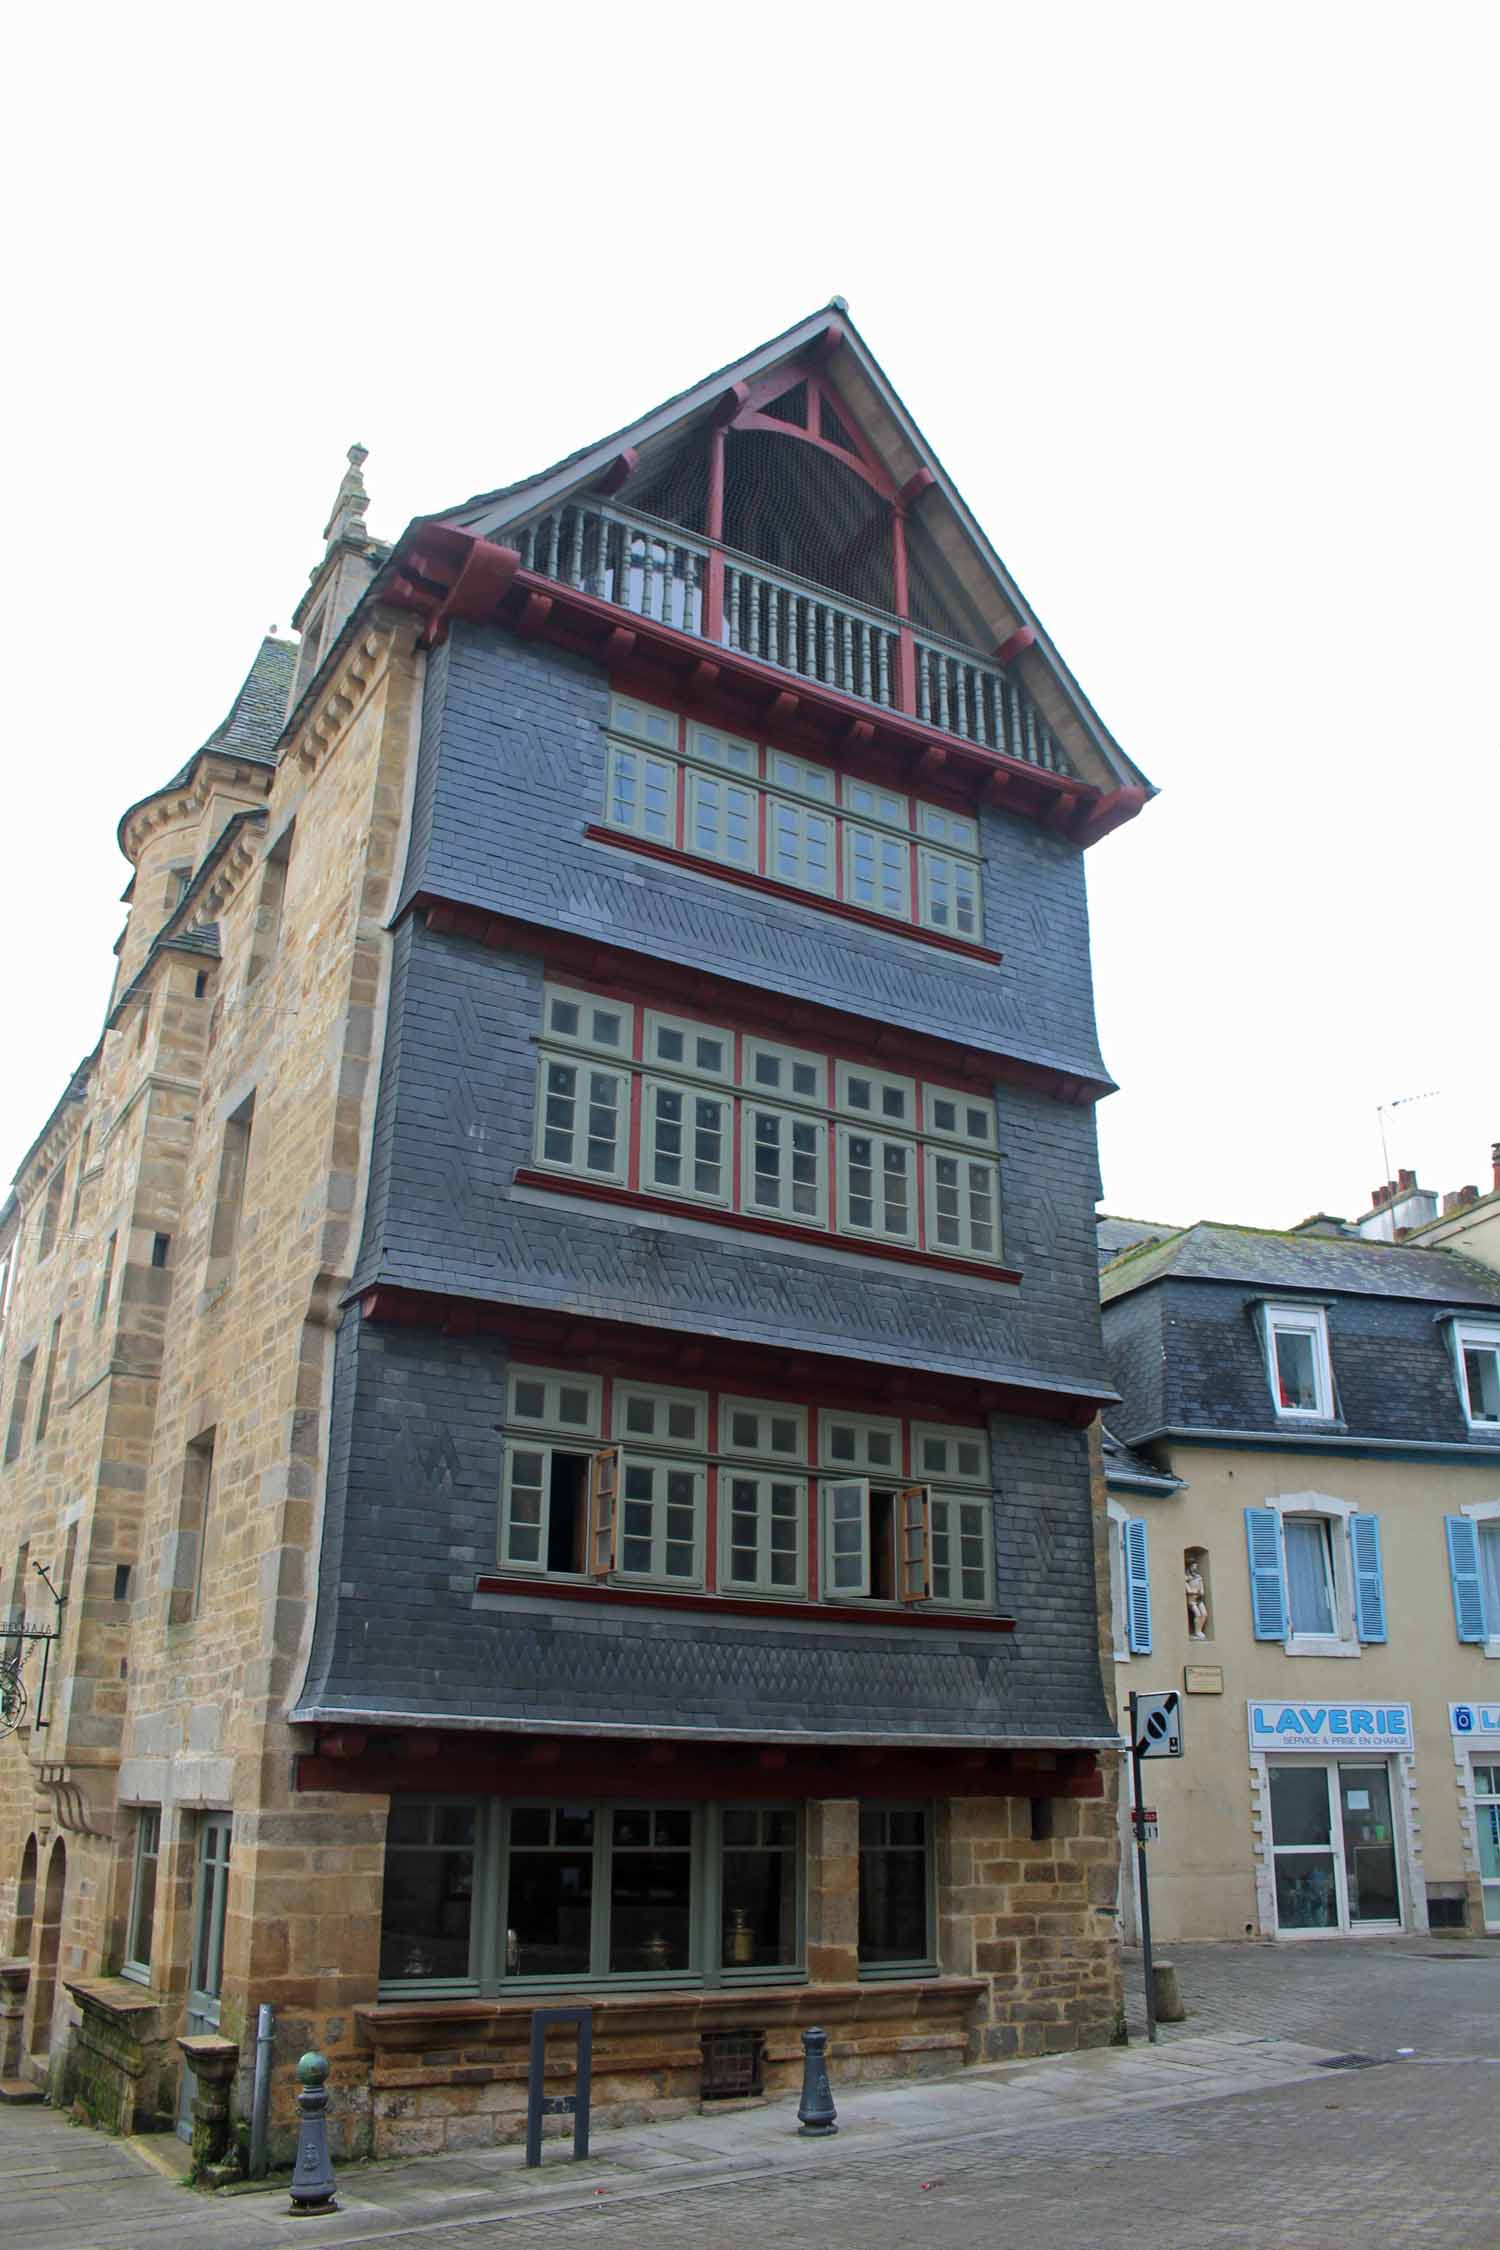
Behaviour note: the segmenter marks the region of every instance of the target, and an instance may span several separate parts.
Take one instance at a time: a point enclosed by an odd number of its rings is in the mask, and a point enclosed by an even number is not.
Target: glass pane
[[[1327,1770],[1320,1766],[1304,1768],[1290,1765],[1273,1765],[1270,1772],[1273,1843],[1278,1848],[1288,1845],[1329,1845],[1332,1834]]]
[[[544,1845],[551,1841],[551,1813],[546,1807],[516,1807],[511,1814],[511,1845]]]
[[[1278,1330],[1275,1335],[1279,1403],[1284,1408],[1306,1412],[1316,1412],[1318,1406],[1314,1341],[1311,1335],[1300,1331]]]
[[[543,1383],[528,1381],[517,1381],[514,1394],[514,1413],[519,1418],[539,1421],[545,1419],[545,1392]]]
[[[473,1852],[469,1848],[414,1850],[388,1847],[385,1864],[379,1973],[384,1981],[466,1978],[470,1972],[470,1933],[473,1881]]]
[[[1500,1352],[1492,1348],[1466,1348],[1464,1354],[1470,1415],[1474,1420],[1500,1421]]]
[[[795,1960],[795,1860],[791,1848],[730,1849],[730,1823],[736,1816],[726,1813],[721,1896],[721,1957],[724,1968],[791,1966]]]
[[[1339,1924],[1332,1852],[1297,1851],[1290,1853],[1277,1852],[1275,1857],[1278,1924],[1283,1929],[1335,1928]]]
[[[656,1972],[685,1969],[690,1965],[692,1852],[687,1844],[675,1848],[659,1843],[648,1849],[622,1849],[617,1827],[611,1874],[609,1968],[614,1972]]]
[[[506,1956],[509,1972],[523,1976],[555,1976],[587,1973],[591,1965],[593,1857],[592,1850],[518,1850],[513,1843],[509,1856],[508,1918]]]
[[[1332,1636],[1336,1628],[1332,1602],[1331,1563],[1327,1523],[1321,1519],[1303,1519],[1289,1517],[1283,1518],[1291,1633]]]
[[[866,1966],[925,1960],[929,1950],[927,1911],[927,1856],[924,1843],[902,1848],[862,1844],[859,1874],[859,1958]],[[922,1814],[901,1816],[893,1813],[886,1817],[891,1825],[903,1817],[922,1826]]]
[[[154,1914],[157,1871],[155,1839],[152,1835],[148,1848],[143,1849],[140,1860],[130,1958],[137,1963],[149,1965],[154,1933]]]
[[[1500,1634],[1500,1522],[1479,1524],[1478,1539],[1481,1578],[1484,1590],[1485,1612],[1490,1635]]]
[[[1400,1913],[1388,1769],[1383,1766],[1339,1766],[1339,1778],[1349,1910],[1351,1921],[1398,1921]]]

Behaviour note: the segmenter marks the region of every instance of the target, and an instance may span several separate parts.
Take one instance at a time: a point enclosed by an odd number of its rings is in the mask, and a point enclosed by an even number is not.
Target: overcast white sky
[[[376,532],[527,471],[610,429],[839,293],[1114,733],[1161,787],[1159,801],[1089,856],[1101,1034],[1120,1092],[1100,1108],[1107,1209],[1288,1224],[1316,1207],[1355,1212],[1381,1174],[1376,1103],[1434,1091],[1389,1119],[1390,1156],[1439,1188],[1486,1180],[1500,1113],[1496,1002],[1496,86],[1500,17],[1492,5],[1021,6],[668,11],[311,5],[173,9],[147,4],[18,17],[10,29],[6,135],[10,399],[4,566],[11,635],[0,852],[0,1177],[7,1178],[100,1029],[127,871],[113,840],[118,813],[168,776],[220,719],[266,627],[290,618],[351,440],[365,442]]]

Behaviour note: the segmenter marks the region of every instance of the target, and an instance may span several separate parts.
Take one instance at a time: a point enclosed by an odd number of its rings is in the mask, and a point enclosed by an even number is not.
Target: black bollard
[[[326,2127],[328,2060],[317,2052],[307,2052],[300,2060],[296,2070],[303,2089],[297,2097],[300,2120],[297,2154],[290,2189],[290,2216],[315,2216],[339,2210],[335,2195],[335,2178],[329,2154]]]
[[[801,2033],[804,2056],[804,2080],[798,2114],[799,2134],[804,2137],[829,2137],[837,2132],[837,2114],[830,2087],[827,2068],[827,2032],[820,2028],[810,2028]]]

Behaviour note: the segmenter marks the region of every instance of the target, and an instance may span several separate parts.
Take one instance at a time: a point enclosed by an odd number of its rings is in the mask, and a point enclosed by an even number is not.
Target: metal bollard
[[[300,2119],[297,2155],[290,2188],[290,2216],[314,2216],[336,2212],[339,2208],[334,2192],[336,2183],[328,2148],[326,2127],[328,2060],[314,2051],[301,2057],[296,2070],[303,2089],[297,2096]]]
[[[829,2083],[826,2057],[828,2033],[820,2028],[808,2028],[801,2035],[804,2057],[804,2073],[802,2093],[798,2111],[799,2133],[802,2137],[829,2137],[837,2132],[837,2114]]]

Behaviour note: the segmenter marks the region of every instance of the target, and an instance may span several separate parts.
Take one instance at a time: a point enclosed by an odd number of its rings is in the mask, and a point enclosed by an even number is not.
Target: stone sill
[[[481,1999],[384,2002],[356,2007],[354,2014],[364,2041],[382,2053],[412,2057],[440,2049],[445,2063],[436,2067],[445,2078],[456,2071],[467,2077],[472,2050],[504,2047],[520,2050],[528,2040],[533,2009],[563,2002],[591,2007],[594,2018],[596,2071],[601,2041],[674,2033],[690,2035],[695,2028],[798,2026],[832,2019],[842,2025],[898,2017],[936,2024],[961,2022],[972,2002],[988,1988],[981,1978],[939,1977],[716,1990],[669,1990],[656,1992],[539,1994],[533,1999]]]
[[[71,1981],[64,1980],[65,1988],[82,2008],[118,2020],[123,2020],[154,2012],[164,2004],[163,1996],[130,1980],[118,1977]]]

